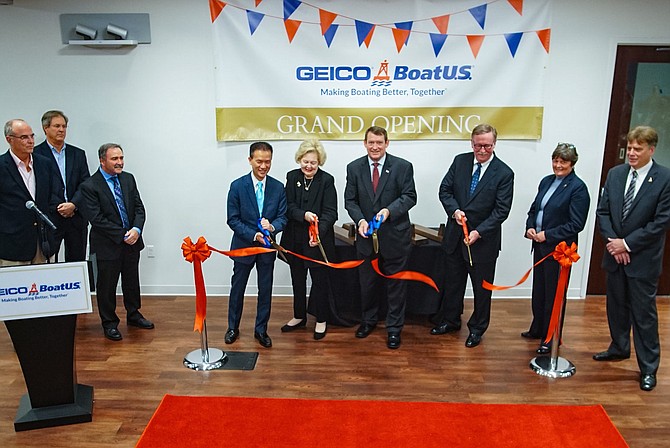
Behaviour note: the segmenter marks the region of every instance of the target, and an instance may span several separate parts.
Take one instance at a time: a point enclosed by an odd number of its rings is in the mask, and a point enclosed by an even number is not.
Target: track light
[[[82,36],[87,39],[91,39],[91,40],[95,39],[97,35],[97,31],[84,25],[78,24],[77,24],[75,28],[75,33]]]
[[[106,32],[111,35],[115,36],[117,38],[124,40],[126,39],[128,34],[128,30],[118,26],[110,24],[108,24],[106,28]]]

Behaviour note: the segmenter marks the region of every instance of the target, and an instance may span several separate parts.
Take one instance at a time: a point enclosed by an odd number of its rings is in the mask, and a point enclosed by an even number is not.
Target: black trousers
[[[116,313],[116,288],[120,276],[122,284],[123,301],[128,320],[136,320],[142,316],[139,310],[141,306],[139,271],[140,252],[128,245],[124,245],[121,257],[114,260],[97,260],[98,274],[96,285],[96,292],[99,314],[104,328],[116,328],[120,321]]]
[[[60,219],[58,225],[58,237],[61,241],[57,255],[57,259],[67,262],[86,261],[87,232],[88,234],[87,226],[81,227],[76,226],[68,219]]]
[[[383,278],[376,273],[371,264],[369,257],[358,269],[361,289],[362,323],[377,324],[381,297],[384,297],[379,292],[381,288],[386,288],[387,305],[386,328],[389,333],[400,332],[404,326],[407,288],[407,281]],[[388,259],[380,258],[380,271],[387,275],[393,274],[405,269],[407,262],[407,257]]]
[[[318,266],[314,266],[306,267],[303,261],[291,256],[290,269],[294,299],[293,303],[294,317],[298,319],[305,319],[307,316],[307,288],[306,284],[308,271],[312,281],[312,285],[309,297],[309,301],[313,308],[317,322],[326,322],[329,310],[329,298],[330,284],[328,272],[329,268]]]

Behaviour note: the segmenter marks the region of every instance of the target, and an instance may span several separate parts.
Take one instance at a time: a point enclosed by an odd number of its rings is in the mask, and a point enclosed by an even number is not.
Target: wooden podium
[[[87,262],[75,262],[0,268],[0,319],[4,320],[21,366],[28,392],[21,398],[14,425],[15,431],[20,431],[92,421],[93,387],[77,383],[75,364],[75,334],[77,313],[92,312]]]

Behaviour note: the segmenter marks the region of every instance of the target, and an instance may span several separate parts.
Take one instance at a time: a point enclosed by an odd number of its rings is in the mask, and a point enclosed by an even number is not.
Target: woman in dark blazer
[[[335,244],[333,227],[338,218],[337,209],[337,196],[333,176],[318,168],[326,162],[326,153],[321,143],[315,139],[303,141],[296,153],[295,158],[300,167],[287,173],[286,191],[288,223],[282,235],[281,244],[284,248],[319,261],[324,261],[317,243],[310,235],[309,228],[311,223],[318,219],[319,238],[329,261],[333,261],[335,256]],[[314,339],[318,340],[325,337],[330,285],[327,267],[291,256],[289,261],[294,297],[294,318],[281,328],[281,332],[289,332],[306,326],[307,318],[307,274],[309,271],[312,281],[310,298],[316,319]]]
[[[583,230],[588,215],[590,200],[586,184],[574,173],[574,166],[578,159],[577,151],[574,145],[567,143],[559,143],[552,154],[552,162],[553,174],[547,176],[541,180],[537,194],[529,210],[526,225],[525,237],[532,240],[532,247],[535,263],[553,251],[560,242],[564,241],[569,245],[577,242],[578,233]],[[536,353],[545,354],[550,353],[550,346],[543,343],[543,338],[547,335],[559,276],[560,265],[552,256],[533,269],[532,307],[533,319],[528,331],[521,333],[522,337],[542,340]]]

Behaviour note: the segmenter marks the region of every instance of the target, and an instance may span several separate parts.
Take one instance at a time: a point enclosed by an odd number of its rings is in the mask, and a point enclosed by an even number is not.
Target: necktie
[[[373,165],[372,176],[372,182],[373,192],[376,193],[376,191],[379,181],[379,173],[378,169],[379,163],[374,161]]]
[[[622,212],[622,220],[625,220],[629,213],[631,208],[634,197],[636,182],[638,175],[637,171],[634,170],[632,173],[632,177],[627,190],[625,194]]]
[[[472,177],[469,194],[472,195],[474,192],[479,181],[481,170],[482,165],[478,161],[477,166],[477,167]]]
[[[260,216],[262,217],[264,199],[263,184],[260,180],[257,184],[256,195],[257,203]]]
[[[119,210],[123,225],[126,230],[130,228],[129,224],[128,215],[125,206],[119,180],[118,181],[118,176],[113,176],[114,191],[115,201]]]

